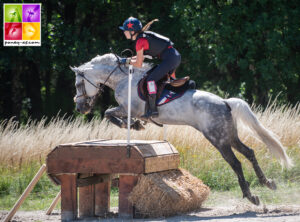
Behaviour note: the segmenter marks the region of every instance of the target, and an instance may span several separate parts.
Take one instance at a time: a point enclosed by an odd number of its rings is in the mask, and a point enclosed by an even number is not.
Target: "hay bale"
[[[165,217],[181,213],[185,213],[200,209],[202,204],[208,196],[210,191],[209,187],[205,185],[202,181],[192,175],[187,171],[183,169],[178,169],[176,170],[172,170],[161,172],[153,173],[145,175],[141,175],[137,184],[129,196],[129,200],[135,207],[138,214],[151,217]]]

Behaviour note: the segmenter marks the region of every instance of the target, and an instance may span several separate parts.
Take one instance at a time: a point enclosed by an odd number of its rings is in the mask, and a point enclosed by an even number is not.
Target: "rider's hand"
[[[120,60],[120,64],[129,65],[131,60],[130,58],[123,58]]]

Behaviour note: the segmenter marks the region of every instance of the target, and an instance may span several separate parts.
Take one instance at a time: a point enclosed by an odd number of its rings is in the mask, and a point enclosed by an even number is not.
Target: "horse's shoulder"
[[[120,83],[119,81],[115,89],[115,94],[122,94],[122,93],[126,88],[127,90],[127,82],[125,80],[121,80]]]

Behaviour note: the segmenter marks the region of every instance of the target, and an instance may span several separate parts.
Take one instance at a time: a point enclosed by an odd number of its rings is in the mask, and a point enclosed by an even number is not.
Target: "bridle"
[[[96,85],[84,75],[84,72],[80,71],[76,73],[76,76],[78,76],[82,77],[82,79],[81,83],[77,84],[76,85],[76,89],[77,87],[81,88],[82,94],[78,95],[77,94],[74,98],[75,103],[76,102],[78,98],[82,97],[85,99],[85,103],[89,105],[91,107],[93,106],[96,100],[96,98],[102,94],[104,90],[104,88],[107,82],[113,73],[119,68],[121,72],[122,72],[127,75],[127,73],[122,69],[119,57],[115,54],[113,53],[117,59],[117,63],[116,67],[112,70],[106,79],[103,84]],[[98,89],[98,91],[95,95],[91,97],[87,95],[85,87],[85,80],[90,84],[96,88]],[[125,50],[121,53],[122,56],[122,54]]]

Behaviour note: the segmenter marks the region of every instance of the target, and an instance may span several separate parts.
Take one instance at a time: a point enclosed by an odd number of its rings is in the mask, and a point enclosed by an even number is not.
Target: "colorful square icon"
[[[23,37],[23,40],[40,40],[40,34],[41,32],[40,27],[40,23],[27,22],[23,22],[23,29],[22,33]]]
[[[23,22],[40,22],[40,5],[38,4],[24,4],[23,7]]]
[[[20,4],[5,4],[4,7],[5,5],[4,9],[5,13],[4,18],[5,16],[5,22],[11,22],[9,23],[15,22],[20,23],[18,22],[22,22],[22,5]]]
[[[22,40],[22,23],[5,23],[5,36],[4,34],[5,40]]]
[[[3,6],[4,11],[3,12],[3,46],[41,46],[41,9],[42,3],[23,3],[19,4],[11,3],[4,3]]]

